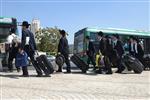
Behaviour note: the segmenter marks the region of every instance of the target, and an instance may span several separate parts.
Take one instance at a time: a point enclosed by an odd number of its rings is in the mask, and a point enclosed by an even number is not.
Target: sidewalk
[[[118,74],[114,73],[113,75],[103,75],[97,74],[99,75],[89,73],[87,74],[82,74],[77,70],[70,74],[58,73],[60,74],[53,74],[52,77],[35,77],[36,74],[34,70],[30,70],[29,72],[31,76],[26,78],[27,77],[18,77],[23,73],[18,73],[16,72],[12,73],[8,73],[0,72],[0,81],[1,95],[0,93],[1,100],[53,100],[101,100],[105,99],[110,100],[121,100],[119,99],[128,100],[134,100],[138,99],[142,100],[146,100],[150,99],[150,71],[145,71],[141,74]]]

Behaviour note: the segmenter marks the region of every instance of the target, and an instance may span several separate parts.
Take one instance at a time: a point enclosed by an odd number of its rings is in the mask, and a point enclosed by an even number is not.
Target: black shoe
[[[86,70],[82,70],[82,73],[86,73]]]
[[[29,77],[29,75],[22,75],[19,77]]]
[[[17,69],[17,72],[20,72],[20,69]]]
[[[43,76],[45,77],[52,77],[48,74],[47,74],[45,75]]]
[[[66,73],[71,73],[71,70],[67,70]]]
[[[112,72],[108,72],[105,74],[114,74]]]
[[[102,74],[102,71],[100,70],[96,70],[95,73],[100,74]]]
[[[42,75],[36,75],[36,77],[42,77]]]
[[[57,70],[59,71],[55,71],[58,72],[62,72],[62,70]]]
[[[118,70],[114,73],[122,73],[122,70]]]
[[[9,70],[9,72],[13,72],[13,70]]]

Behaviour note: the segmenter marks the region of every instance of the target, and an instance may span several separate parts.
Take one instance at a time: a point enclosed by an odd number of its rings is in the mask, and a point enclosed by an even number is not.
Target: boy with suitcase
[[[18,53],[16,56],[16,62],[15,63],[18,68],[21,67],[22,67],[22,72],[23,72],[22,76],[24,77],[28,77],[29,76],[28,73],[27,64],[28,66],[28,58],[27,53],[19,48]]]

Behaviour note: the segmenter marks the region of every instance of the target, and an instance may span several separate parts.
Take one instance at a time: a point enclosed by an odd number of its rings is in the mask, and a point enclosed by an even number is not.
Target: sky
[[[42,27],[53,27],[57,26],[58,28],[65,29],[69,34],[68,38],[69,44],[73,44],[74,37],[74,33],[81,29],[85,28],[86,27],[90,27],[111,28],[115,28],[132,29],[150,31],[150,0],[0,0],[0,16],[13,17],[17,18],[18,22],[22,22],[22,21],[26,20],[29,22],[31,22],[33,18],[39,19]]]

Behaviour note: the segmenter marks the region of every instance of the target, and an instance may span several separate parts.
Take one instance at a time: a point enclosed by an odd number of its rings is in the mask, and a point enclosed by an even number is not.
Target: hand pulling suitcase
[[[81,59],[80,58],[80,57],[75,54],[72,56],[70,57],[72,58],[70,58],[73,63],[82,70],[83,74],[84,72],[85,74],[88,69],[88,64],[87,64]]]
[[[45,55],[41,55],[37,57],[36,56],[36,60],[42,70],[44,71],[45,75],[48,75],[53,73],[54,71],[52,64],[51,65],[50,61],[48,61],[47,57]]]
[[[142,73],[144,67],[142,63],[137,59],[131,56],[127,55],[126,54],[123,58],[123,65],[128,68],[130,68],[136,73]]]

